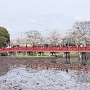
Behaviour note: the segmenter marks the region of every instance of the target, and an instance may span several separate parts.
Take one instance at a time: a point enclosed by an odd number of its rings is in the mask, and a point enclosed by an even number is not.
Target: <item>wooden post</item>
[[[70,63],[70,52],[64,52],[66,60],[66,63]]]
[[[87,59],[87,55],[86,54],[88,53],[84,52],[80,52],[79,57],[81,58],[79,58],[81,65],[86,65]]]

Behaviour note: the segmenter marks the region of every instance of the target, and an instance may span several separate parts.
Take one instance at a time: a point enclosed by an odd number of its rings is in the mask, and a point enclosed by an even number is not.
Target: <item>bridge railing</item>
[[[69,46],[67,47],[18,47],[6,48],[0,49],[0,52],[4,52],[17,51],[43,51],[41,52],[46,51],[90,51],[90,46],[82,46],[84,47],[77,46]]]

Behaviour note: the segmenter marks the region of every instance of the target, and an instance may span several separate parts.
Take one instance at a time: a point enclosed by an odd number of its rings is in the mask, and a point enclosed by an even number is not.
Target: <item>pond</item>
[[[15,66],[13,67],[5,74],[1,76],[0,77],[0,90],[90,90],[90,72],[86,72],[73,70],[57,70],[53,68],[52,69],[48,68],[50,69],[44,69],[40,67],[37,68],[37,69],[29,67],[23,66],[15,67]]]

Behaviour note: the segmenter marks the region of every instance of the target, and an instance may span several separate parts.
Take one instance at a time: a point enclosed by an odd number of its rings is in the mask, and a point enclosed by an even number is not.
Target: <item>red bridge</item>
[[[20,52],[25,51],[30,52],[28,51],[33,52],[90,52],[90,46],[82,46],[84,47],[76,46],[69,46],[67,47],[18,47],[6,48],[0,49],[0,53],[7,52],[9,52],[22,51]]]

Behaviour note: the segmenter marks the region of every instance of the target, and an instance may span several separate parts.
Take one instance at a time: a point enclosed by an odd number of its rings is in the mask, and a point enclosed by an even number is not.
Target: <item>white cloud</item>
[[[73,19],[78,22],[79,20],[79,22],[82,21],[88,21],[90,20],[86,17],[82,17],[78,16]]]
[[[82,21],[84,19],[82,17],[78,16],[74,18],[76,22],[77,21]]]
[[[37,21],[35,20],[30,20],[31,23],[37,23]]]

